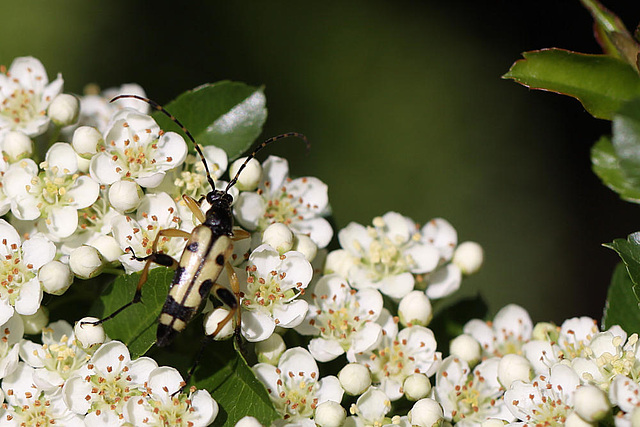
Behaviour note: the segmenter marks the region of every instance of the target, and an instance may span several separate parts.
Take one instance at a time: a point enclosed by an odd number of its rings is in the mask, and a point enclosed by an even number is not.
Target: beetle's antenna
[[[281,134],[268,139],[261,143],[247,158],[238,170],[236,174],[226,187],[225,192],[227,192],[237,181],[240,174],[247,165],[250,160],[254,158],[257,153],[268,145],[278,140],[289,137],[296,137],[301,139],[306,143],[307,152],[310,148],[310,143],[305,135],[301,133],[295,132],[290,132]]]
[[[125,98],[134,98],[146,102],[153,108],[163,113],[171,120],[176,123],[192,142],[194,145],[196,150],[200,156],[205,169],[208,181],[213,190],[215,190],[215,182],[211,177],[207,163],[200,145],[195,140],[191,134],[182,123],[162,106],[153,100],[138,95],[130,94],[123,94],[115,97],[110,101],[111,103],[117,100]]]

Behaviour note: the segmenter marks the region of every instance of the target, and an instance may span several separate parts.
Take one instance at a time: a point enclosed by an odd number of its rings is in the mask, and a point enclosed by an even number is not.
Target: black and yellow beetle
[[[236,328],[240,327],[240,295],[239,282],[229,261],[233,251],[233,241],[248,238],[250,233],[238,229],[234,234],[232,208],[233,198],[228,192],[235,184],[243,170],[256,153],[269,144],[283,138],[290,137],[299,137],[309,146],[307,138],[301,133],[293,132],[282,134],[268,139],[260,144],[246,159],[224,190],[216,189],[200,145],[195,140],[191,134],[176,118],[160,105],[149,99],[136,95],[118,95],[111,102],[124,98],[134,98],[145,102],[166,115],[177,124],[192,142],[203,163],[212,191],[198,201],[184,194],[182,199],[201,223],[194,228],[191,233],[176,229],[165,229],[158,232],[152,246],[152,253],[144,257],[137,257],[129,247],[134,259],[145,263],[133,299],[108,316],[96,322],[86,322],[97,324],[107,321],[128,307],[141,301],[141,289],[147,279],[151,262],[175,269],[175,274],[159,318],[157,333],[157,345],[163,347],[171,343],[177,334],[181,332],[194,317],[202,303],[210,293],[229,307],[230,313],[220,322],[211,336],[216,336],[227,323],[236,315]],[[188,240],[179,261],[166,254],[156,252],[160,237],[180,237]],[[231,291],[215,282],[226,267],[232,287]],[[199,207],[205,198],[210,206],[204,214]]]

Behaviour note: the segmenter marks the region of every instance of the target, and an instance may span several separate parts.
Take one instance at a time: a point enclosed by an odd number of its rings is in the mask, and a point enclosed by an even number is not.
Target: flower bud
[[[327,400],[317,406],[315,413],[314,420],[317,425],[321,427],[341,427],[346,417],[346,410],[337,402],[331,400]]]
[[[598,424],[591,423],[584,420],[576,413],[578,412],[572,411],[566,418],[564,422],[564,427],[594,427]]]
[[[416,402],[407,415],[412,426],[427,427],[438,426],[444,416],[443,410],[440,404],[432,398],[425,398]]]
[[[34,314],[30,315],[21,315],[24,327],[24,333],[31,335],[40,334],[43,328],[47,326],[49,322],[49,311],[45,306],[41,306]]]
[[[556,342],[559,336],[558,329],[554,324],[547,322],[538,322],[534,327],[532,334],[532,340],[549,341]]]
[[[69,266],[72,272],[78,277],[82,279],[88,279],[97,276],[102,272],[104,264],[103,259],[97,249],[91,246],[83,245],[72,251],[69,257]]]
[[[77,121],[79,112],[79,101],[75,96],[68,94],[60,94],[55,97],[49,106],[48,111],[48,115],[55,124],[59,126],[65,126],[73,124]]]
[[[218,307],[205,315],[204,322],[205,333],[210,336],[214,334],[220,323],[229,315],[230,311],[223,307]],[[214,336],[212,338],[218,341],[230,338],[234,334],[233,319],[230,319],[223,325],[221,330]]]
[[[42,266],[38,273],[38,278],[45,292],[55,295],[60,295],[64,294],[71,284],[73,280],[73,276],[68,266],[59,261],[53,260]]]
[[[250,416],[246,416],[242,418],[235,424],[235,426],[233,427],[263,427],[261,423],[254,417]]]
[[[310,263],[315,259],[318,249],[317,245],[313,242],[309,236],[302,234],[295,234],[294,238],[293,249],[295,251],[301,252]]]
[[[10,131],[5,136],[2,145],[2,151],[7,155],[9,163],[15,162],[23,158],[28,157],[33,153],[33,141],[23,133],[18,131]]]
[[[576,390],[574,396],[574,408],[576,413],[584,420],[588,422],[594,423],[604,419],[609,413],[611,406],[605,393],[598,387],[591,385],[583,385]]]
[[[450,354],[455,355],[469,364],[474,365],[479,362],[482,354],[480,343],[470,335],[466,334],[462,334],[454,338],[450,343]]]
[[[398,311],[400,322],[405,326],[414,325],[427,326],[433,317],[432,307],[429,299],[423,291],[412,291],[404,296],[400,302],[398,307]]]
[[[291,250],[294,238],[293,233],[285,224],[276,222],[270,225],[263,231],[262,242],[268,244],[282,254]]]
[[[507,424],[504,420],[493,418],[491,418],[486,420],[481,423],[480,427],[503,427]]]
[[[236,185],[237,188],[242,191],[251,191],[258,187],[262,174],[262,165],[253,157],[247,164],[239,176]],[[229,174],[232,179],[235,176],[247,157],[242,157],[233,162],[229,170]]]
[[[363,365],[356,363],[349,363],[340,370],[338,377],[341,385],[347,394],[355,396],[361,394],[367,390],[371,384],[371,376],[368,368]]]
[[[276,366],[282,354],[286,350],[286,346],[282,337],[278,334],[274,332],[270,337],[263,341],[257,342],[255,345],[255,351],[259,362],[266,363]]]
[[[77,343],[80,347],[88,353],[93,353],[106,339],[106,335],[102,323],[96,324],[93,323],[101,320],[94,317],[84,317],[74,325],[74,332]]]
[[[324,273],[327,274],[336,273],[343,277],[348,277],[348,271],[354,264],[353,258],[346,250],[342,249],[338,249],[330,252],[327,255],[324,268]]]
[[[75,151],[81,156],[88,159],[98,152],[98,146],[103,140],[102,134],[95,128],[90,126],[79,126],[74,132],[72,139],[72,145]]]
[[[507,354],[501,358],[498,367],[498,379],[502,386],[508,389],[512,383],[517,380],[520,380],[527,383],[531,378],[532,368],[527,359],[517,354]]]
[[[97,249],[102,256],[106,261],[110,263],[116,261],[124,252],[119,245],[115,238],[111,236],[107,235],[100,235],[95,239],[90,242],[89,245]]]
[[[483,249],[478,243],[469,241],[468,242],[464,242],[459,245],[454,252],[452,262],[459,267],[463,274],[468,275],[476,273],[480,268],[483,262]]]
[[[419,373],[415,373],[410,375],[404,380],[403,387],[404,393],[408,400],[412,401],[416,401],[420,399],[424,398],[430,393],[431,389],[431,385],[429,380],[427,376],[423,374]]]
[[[126,213],[135,210],[139,205],[144,194],[140,186],[133,181],[124,180],[114,182],[109,188],[108,193],[109,201],[112,207],[121,213]]]

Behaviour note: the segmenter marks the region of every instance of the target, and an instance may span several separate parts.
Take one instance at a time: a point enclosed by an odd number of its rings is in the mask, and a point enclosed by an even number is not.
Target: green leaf
[[[638,292],[637,285],[632,282],[627,271],[624,264],[620,263],[615,269],[608,292],[602,324],[607,329],[615,325],[619,325],[629,334],[636,333],[640,333],[640,307],[638,304]]]
[[[614,150],[613,146],[609,137],[603,136],[591,149],[592,168],[594,172],[602,181],[605,185],[617,193],[622,199],[636,203],[640,203],[640,185],[634,182],[627,177]]]
[[[613,129],[612,144],[620,165],[628,179],[635,185],[640,185],[640,99],[635,99],[623,105],[619,111],[615,114],[613,122]]]
[[[214,84],[206,84],[182,94],[165,106],[166,110],[179,120],[193,136],[198,143],[204,146],[209,145],[214,145],[225,150],[230,159],[234,159],[246,151],[260,134],[267,117],[266,99],[262,88],[253,87],[239,82],[222,81]],[[165,115],[157,111],[152,115],[162,129],[175,131],[186,137],[182,130]]]
[[[640,232],[630,234],[626,239],[615,239],[612,243],[604,244],[604,246],[612,249],[617,252],[622,259],[634,284],[638,285],[640,282]]]
[[[205,378],[195,382],[195,386],[200,389],[207,389],[220,406],[220,411],[213,425],[218,426],[234,426],[237,421],[245,416],[250,415],[258,419],[262,425],[271,425],[274,420],[280,418],[279,414],[275,411],[265,387],[255,376],[243,357],[234,351],[230,352],[231,340],[224,343],[215,342],[208,346],[203,358],[207,362],[206,366],[201,364],[193,376]]]
[[[551,91],[577,98],[594,117],[610,120],[624,102],[640,96],[640,79],[638,75],[630,65],[618,59],[603,55],[595,55],[583,54],[560,49],[545,49],[537,51],[524,52],[524,59],[515,62],[503,78],[508,78],[530,88]]]
[[[146,283],[142,288],[142,302],[132,305],[111,319],[104,323],[105,330],[110,338],[121,341],[127,345],[133,358],[136,358],[146,353],[156,341],[157,320],[168,293],[169,286],[173,277],[173,271],[167,268],[160,267],[151,270]],[[129,275],[121,275],[108,287],[92,308],[91,312],[97,317],[102,318],[112,313],[132,300],[140,277],[140,272]]]

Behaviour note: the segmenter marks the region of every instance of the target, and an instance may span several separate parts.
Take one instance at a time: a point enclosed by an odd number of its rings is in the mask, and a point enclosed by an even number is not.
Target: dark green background
[[[590,18],[577,1],[544,0],[533,2],[511,1],[468,2],[350,1],[305,2],[295,1],[249,2],[172,2],[2,1],[3,23],[0,29],[0,62],[9,65],[14,56],[33,55],[42,60],[50,74],[63,73],[67,91],[79,93],[85,84],[94,82],[105,88],[127,82],[139,82],[156,101],[166,103],[183,91],[206,82],[229,79],[265,86],[270,114],[264,137],[288,131],[305,132],[313,143],[308,157],[294,140],[272,147],[272,153],[290,157],[294,175],[316,175],[328,184],[337,224],[342,227],[352,220],[368,224],[373,217],[394,209],[422,223],[438,215],[447,218],[458,230],[460,239],[480,241],[486,251],[485,269],[465,282],[466,292],[482,289],[493,312],[511,301],[527,307],[535,320],[558,320],[577,315],[600,317],[607,285],[618,257],[599,244],[640,229],[638,207],[619,200],[591,174],[588,156],[590,145],[609,129],[609,123],[592,119],[575,100],[529,90],[499,78],[522,51],[554,46],[595,53],[599,51],[591,35]],[[640,19],[640,8],[609,0],[607,5],[623,14],[631,26]]]

